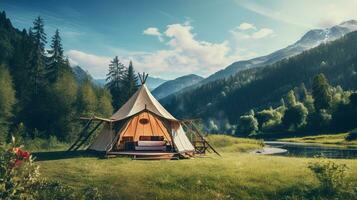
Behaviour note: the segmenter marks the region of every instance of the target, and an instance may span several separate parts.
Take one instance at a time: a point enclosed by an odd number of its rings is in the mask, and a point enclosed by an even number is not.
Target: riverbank
[[[285,138],[281,139],[277,139],[277,141],[285,142],[304,143],[322,144],[324,145],[346,147],[357,148],[357,140],[347,141],[346,139],[346,135],[347,137],[348,133],[342,133],[338,134],[328,134],[312,136],[299,137]]]

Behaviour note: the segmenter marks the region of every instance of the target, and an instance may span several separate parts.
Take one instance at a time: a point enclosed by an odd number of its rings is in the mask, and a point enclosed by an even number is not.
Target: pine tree
[[[59,30],[57,29],[54,36],[52,38],[51,45],[51,49],[47,51],[50,55],[50,57],[48,59],[47,72],[47,76],[50,81],[54,81],[57,80],[60,75],[61,71],[62,73],[65,67],[65,60],[63,54],[63,48],[61,42],[61,38],[59,34]]]
[[[45,53],[46,35],[44,31],[44,24],[42,18],[38,16],[35,20],[29,34],[31,42],[30,47],[31,51],[30,51],[26,66],[26,73],[28,77],[28,83],[25,89],[27,91],[26,98],[24,104],[23,115],[23,119],[26,126],[33,130],[37,130],[44,131],[47,129],[47,120],[48,120],[44,114],[48,108],[46,108],[47,104],[43,102],[47,100],[46,91],[47,84],[45,75],[45,71],[46,67],[45,64],[46,58]],[[35,136],[34,134],[31,136]]]
[[[330,90],[330,86],[327,80],[323,74],[318,74],[318,75],[314,77],[312,89],[312,93],[314,100],[314,105],[317,110],[323,109],[327,109],[330,107],[332,99],[331,91]]]
[[[46,35],[44,31],[44,25],[43,21],[41,17],[37,17],[33,23],[33,28],[29,29],[29,34],[33,42],[32,46],[32,50],[29,56],[28,63],[27,61],[27,66],[30,82],[29,86],[32,88],[33,94],[34,96],[38,95],[40,88],[44,84],[45,70],[45,50],[44,52],[46,41]]]
[[[119,62],[119,60],[117,56],[110,62],[109,67],[109,71],[107,75],[106,82],[106,86],[109,90],[112,96],[112,104],[115,110],[116,110],[124,103],[123,86],[123,77],[125,72],[125,68],[123,64]]]
[[[125,72],[124,81],[124,87],[126,91],[125,101],[126,101],[137,91],[138,87],[138,78],[136,74],[135,73],[134,68],[131,60],[129,64],[129,65]]]

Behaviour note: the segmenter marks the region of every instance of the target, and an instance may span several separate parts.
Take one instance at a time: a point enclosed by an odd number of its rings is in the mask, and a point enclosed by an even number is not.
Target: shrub
[[[35,192],[30,188],[39,181],[40,177],[39,171],[39,167],[33,163],[33,160],[29,152],[21,150],[20,148],[14,146],[7,150],[1,149],[0,156],[0,199],[29,199],[35,199]],[[14,138],[12,143],[15,143]]]
[[[35,163],[30,153],[16,146],[14,137],[12,140],[11,148],[7,149],[3,148],[0,149],[0,200],[26,199],[33,200],[33,199],[40,200],[48,200],[46,199],[60,200],[64,199],[99,200],[103,198],[96,188],[90,187],[86,188],[82,191],[75,191],[70,187],[63,185],[59,182],[50,182],[40,177],[39,168]]]
[[[318,187],[319,195],[324,196],[332,197],[335,196],[339,196],[342,191],[342,189],[347,190],[348,185],[345,179],[347,167],[345,164],[338,164],[330,160],[324,159],[322,159],[317,162],[313,162],[309,164],[308,168],[312,171],[318,180],[320,184],[319,189]]]
[[[242,116],[241,116],[238,122],[237,129],[237,130],[236,134],[244,136],[252,135],[256,133],[258,130],[258,122],[256,118],[252,115],[244,115]]]

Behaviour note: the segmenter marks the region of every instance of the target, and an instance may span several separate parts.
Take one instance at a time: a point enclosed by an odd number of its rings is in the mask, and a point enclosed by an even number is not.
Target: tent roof
[[[133,96],[115,113],[114,113],[110,119],[116,121],[124,119],[134,115],[146,109],[147,110],[157,115],[169,120],[178,121],[178,120],[171,115],[155,98],[148,89],[144,83]]]

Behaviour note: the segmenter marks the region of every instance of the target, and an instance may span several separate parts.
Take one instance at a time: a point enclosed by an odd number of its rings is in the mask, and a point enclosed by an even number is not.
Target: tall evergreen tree
[[[133,66],[132,61],[130,61],[129,65],[125,72],[124,81],[124,87],[126,91],[125,101],[127,100],[137,91],[138,87],[138,78],[136,74]]]
[[[331,104],[332,96],[330,90],[330,86],[327,80],[323,74],[319,74],[315,76],[313,80],[312,90],[312,94],[314,99],[314,105],[317,110],[323,109],[327,109],[329,108]]]
[[[29,85],[32,89],[34,95],[38,95],[40,89],[39,88],[44,84],[45,70],[45,50],[44,52],[46,41],[46,35],[44,31],[44,24],[43,19],[39,16],[33,23],[33,28],[31,28],[29,32],[31,38],[33,42],[32,46],[32,50],[29,56],[29,59],[27,64],[28,72],[30,80],[30,85]]]
[[[55,31],[55,35],[52,38],[51,45],[51,49],[47,51],[50,55],[48,59],[47,72],[47,76],[50,81],[55,81],[60,75],[61,71],[63,71],[66,66],[65,65],[65,59],[63,53],[63,48],[61,42],[61,38],[59,34],[59,30],[58,29]]]
[[[123,86],[123,79],[125,71],[125,68],[123,64],[119,62],[119,60],[117,56],[110,62],[109,67],[109,71],[107,75],[106,82],[106,86],[109,90],[112,96],[112,104],[114,109],[116,110],[124,103]]]
[[[33,130],[38,129],[36,130],[45,131],[47,127],[47,117],[42,113],[46,113],[47,107],[46,109],[47,104],[43,102],[46,98],[46,91],[47,83],[45,70],[46,68],[45,62],[46,58],[45,53],[46,35],[44,31],[44,23],[41,17],[35,18],[35,20],[29,34],[31,43],[29,57],[27,61],[26,68],[26,73],[28,77],[28,83],[25,89],[27,92],[24,104],[23,115],[23,120],[26,126]]]

